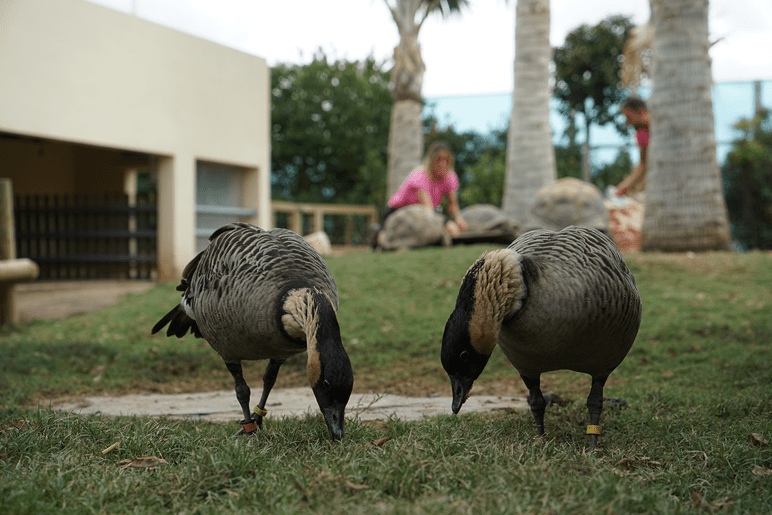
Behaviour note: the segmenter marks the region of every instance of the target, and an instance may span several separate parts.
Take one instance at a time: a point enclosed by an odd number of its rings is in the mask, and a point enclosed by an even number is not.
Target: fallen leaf
[[[103,374],[107,367],[104,365],[100,365],[96,367],[89,373],[93,375],[92,380],[94,382],[98,382],[102,380]]]
[[[385,436],[376,439],[371,442],[373,446],[379,447],[383,446],[385,443],[392,439],[392,437],[390,436]]]
[[[754,445],[762,447],[766,447],[770,444],[769,443],[761,434],[757,433],[751,433],[749,436],[751,443]]]
[[[106,369],[107,367],[104,365],[100,365],[95,367],[91,370],[89,374],[92,375],[99,375],[103,373]]]
[[[693,506],[699,509],[706,509],[712,513],[720,511],[734,503],[734,499],[732,496],[717,500],[711,503],[707,502],[698,492],[692,492],[692,502]]]
[[[159,465],[167,463],[164,459],[153,456],[145,457],[130,459],[125,459],[117,463],[122,469],[131,468],[154,468],[159,466]]]
[[[772,469],[767,469],[761,466],[755,466],[752,470],[751,472],[756,475],[761,476],[772,476]]]
[[[734,499],[732,496],[717,500],[711,503],[707,502],[698,492],[692,492],[692,502],[693,506],[699,509],[706,509],[712,513],[720,511],[734,503]]]
[[[663,465],[660,461],[653,460],[649,457],[643,456],[644,457],[630,458],[622,458],[616,465],[628,471],[642,467],[640,466],[651,468],[659,468]]]
[[[358,484],[354,484],[347,480],[347,481],[344,482],[344,486],[347,488],[354,490],[362,490],[370,488],[366,485]]]
[[[655,468],[660,467],[661,467],[661,462],[654,460],[653,460],[649,457],[642,457],[641,456],[640,461],[647,466]]]
[[[119,447],[120,441],[117,441],[105,449],[101,451],[102,455],[106,455],[114,450]]]

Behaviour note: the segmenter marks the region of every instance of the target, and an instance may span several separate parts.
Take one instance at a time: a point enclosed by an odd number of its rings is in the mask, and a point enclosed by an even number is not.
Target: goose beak
[[[336,405],[339,403],[333,403],[333,405],[326,407],[321,410],[331,438],[332,440],[337,441],[341,440],[344,435],[344,419],[345,405]]]
[[[452,412],[457,415],[461,407],[467,399],[473,385],[474,381],[473,379],[461,378],[457,376],[453,376],[451,379],[452,392],[453,396],[452,405]]]

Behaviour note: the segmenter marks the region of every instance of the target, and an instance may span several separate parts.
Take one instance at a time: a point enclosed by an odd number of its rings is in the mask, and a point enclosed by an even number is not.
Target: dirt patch
[[[20,284],[16,286],[16,300],[20,323],[26,323],[35,320],[42,320],[59,319],[74,314],[91,312],[116,304],[120,298],[129,293],[141,293],[155,285],[154,281],[127,280],[123,281],[90,280],[88,281],[66,281],[36,282]]]
[[[92,312],[115,304],[123,296],[130,293],[142,293],[158,283],[151,280],[65,280],[63,281],[39,281],[28,283],[21,283],[16,286],[16,299],[19,316],[19,323],[26,323],[36,320],[60,319],[73,314]],[[337,257],[346,254],[371,252],[368,246],[332,246],[332,256]]]

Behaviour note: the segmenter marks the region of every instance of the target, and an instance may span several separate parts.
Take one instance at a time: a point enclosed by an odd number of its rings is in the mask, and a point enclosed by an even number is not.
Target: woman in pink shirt
[[[436,141],[429,146],[422,166],[415,169],[408,177],[389,201],[389,208],[384,215],[384,219],[399,208],[411,205],[420,204],[432,210],[439,206],[444,196],[448,195],[448,214],[450,218],[445,227],[447,232],[453,237],[467,228],[467,224],[460,215],[457,193],[458,185],[458,177],[453,169],[454,163],[454,158],[452,150],[448,143],[441,141]]]

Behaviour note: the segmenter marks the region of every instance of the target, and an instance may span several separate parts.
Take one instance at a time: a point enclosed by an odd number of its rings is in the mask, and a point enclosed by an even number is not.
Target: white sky
[[[321,47],[328,57],[356,60],[372,55],[379,60],[390,59],[398,39],[398,33],[384,0],[199,0],[89,0],[96,3],[258,56],[265,58],[270,66],[283,62],[303,64],[310,61],[314,52]],[[514,8],[517,0],[470,0],[470,5],[463,13],[446,19],[429,17],[419,35],[426,71],[423,88],[424,97],[502,93],[511,91],[513,83],[514,39]],[[714,80],[718,82],[772,78],[772,0],[710,0],[710,22],[711,41],[720,39],[710,50]],[[582,24],[595,25],[610,14],[630,15],[635,24],[645,23],[650,15],[649,0],[551,0],[551,45],[562,46],[567,33]]]

